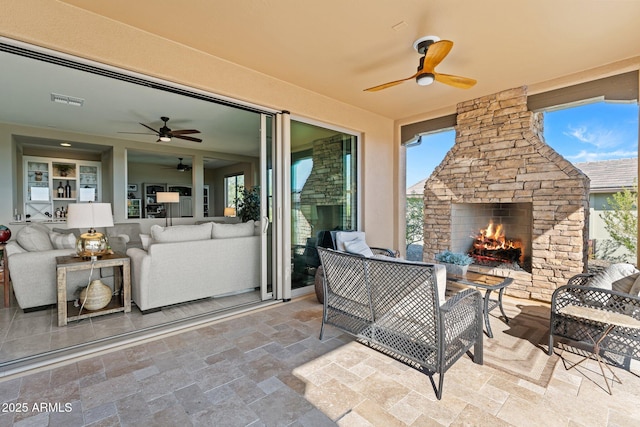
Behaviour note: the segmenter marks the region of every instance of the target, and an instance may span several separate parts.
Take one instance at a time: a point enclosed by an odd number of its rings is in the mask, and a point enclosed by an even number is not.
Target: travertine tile
[[[86,426],[157,425],[163,426],[218,425],[258,426],[265,425],[318,426],[499,426],[635,426],[640,418],[640,380],[637,374],[614,368],[623,384],[614,383],[612,397],[607,392],[597,364],[591,360],[578,369],[566,370],[562,359],[556,366],[549,384],[543,387],[492,367],[477,365],[464,356],[445,374],[442,400],[437,400],[429,377],[363,345],[329,326],[324,341],[318,340],[321,306],[306,298],[283,305],[283,310],[266,310],[200,327],[50,369],[0,381],[0,401],[5,402],[58,402],[71,404],[72,412],[61,412],[0,414],[0,427],[14,425],[63,425]],[[561,356],[571,363],[580,358],[565,351]],[[53,314],[23,317],[51,321]],[[94,322],[88,321],[83,324],[92,328]],[[636,363],[634,372],[640,371]]]

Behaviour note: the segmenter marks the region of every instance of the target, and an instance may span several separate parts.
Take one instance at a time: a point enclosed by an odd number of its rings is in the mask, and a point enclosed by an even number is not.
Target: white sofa
[[[233,224],[220,224],[211,222],[195,225],[180,225],[165,228],[157,225],[151,227],[149,236],[142,236],[143,248],[132,248],[127,250],[127,255],[131,258],[132,278],[132,298],[136,305],[144,312],[154,311],[164,306],[255,289],[260,286],[260,225],[250,221],[245,223]]]
[[[15,238],[8,242],[6,248],[13,290],[20,308],[26,311],[31,311],[49,306],[57,303],[57,292],[56,257],[76,254],[75,247],[76,236],[69,230],[58,230],[64,232],[57,232],[40,223],[33,223],[22,228],[17,232]],[[78,287],[86,287],[90,280],[88,271],[76,271],[68,273],[67,280],[67,301],[77,298]],[[107,268],[93,271],[92,279],[100,278],[111,287],[113,286],[113,268]],[[125,243],[120,243],[123,248]]]

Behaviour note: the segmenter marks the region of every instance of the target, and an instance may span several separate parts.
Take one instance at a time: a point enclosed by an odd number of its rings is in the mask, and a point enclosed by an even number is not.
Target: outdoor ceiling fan
[[[391,87],[415,78],[416,82],[422,86],[430,85],[435,81],[459,88],[466,89],[470,88],[476,84],[476,80],[469,78],[435,72],[435,68],[448,54],[453,46],[453,42],[448,40],[441,40],[436,36],[425,36],[415,41],[413,47],[419,54],[423,55],[420,59],[419,65],[415,74],[406,78],[389,82],[365,89],[363,90],[371,92],[377,91]]]
[[[158,140],[155,142],[170,142],[172,138],[176,138],[200,143],[203,140],[201,139],[185,135],[190,134],[200,133],[200,131],[193,129],[173,130],[168,127],[167,123],[170,119],[164,116],[160,119],[165,123],[162,127],[157,130],[143,123],[138,123],[151,131],[158,136]],[[149,133],[126,132],[120,132],[118,133],[137,134],[147,134]]]

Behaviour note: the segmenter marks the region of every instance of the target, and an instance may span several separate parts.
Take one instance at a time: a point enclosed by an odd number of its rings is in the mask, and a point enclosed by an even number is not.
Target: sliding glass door
[[[291,276],[292,290],[313,284],[319,261],[317,250],[318,236],[324,231],[358,229],[357,194],[357,137],[349,133],[292,120],[291,125],[290,181],[291,193],[291,256],[292,272]]]

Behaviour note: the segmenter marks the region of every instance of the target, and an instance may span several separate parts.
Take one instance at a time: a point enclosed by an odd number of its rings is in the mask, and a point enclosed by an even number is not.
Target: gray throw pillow
[[[49,230],[46,226],[38,224],[31,224],[19,230],[16,236],[16,239],[19,245],[24,249],[30,252],[52,250],[54,248],[49,237]]]
[[[618,264],[613,264],[598,273],[592,277],[588,284],[589,287],[611,290],[616,290],[620,292],[628,293],[636,279],[618,282],[622,279],[640,272],[632,264],[620,263]]]
[[[360,255],[368,258],[374,255],[372,251],[363,239],[358,238],[349,241],[345,241],[344,244],[346,252],[353,254]]]
[[[73,233],[68,233],[64,234],[52,231],[49,234],[50,239],[55,249],[75,249],[77,239]]]

